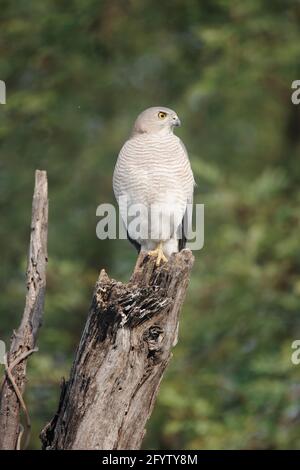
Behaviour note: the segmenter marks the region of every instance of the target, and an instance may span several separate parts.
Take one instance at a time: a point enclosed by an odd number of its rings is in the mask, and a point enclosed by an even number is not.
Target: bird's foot
[[[165,262],[169,261],[168,260],[164,254],[163,251],[162,247],[162,243],[159,243],[158,247],[154,250],[149,251],[148,254],[151,256],[156,257],[156,265],[157,267],[160,265],[161,261]]]

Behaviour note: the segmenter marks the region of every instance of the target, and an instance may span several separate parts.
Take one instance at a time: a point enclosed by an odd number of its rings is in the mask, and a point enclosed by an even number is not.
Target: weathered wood
[[[92,304],[85,328],[80,342],[68,382],[63,383],[59,408],[53,419],[44,429],[41,434],[44,449],[138,449],[141,445],[145,432],[145,425],[152,411],[164,371],[171,357],[171,349],[176,344],[180,309],[184,299],[194,258],[190,250],[184,250],[172,256],[168,263],[156,269],[155,261],[146,254],[140,254],[133,276],[128,284],[123,284],[109,278],[106,273],[102,270],[95,288]]]
[[[31,231],[27,270],[27,293],[24,311],[21,323],[17,331],[13,333],[10,349],[8,356],[8,366],[12,366],[11,374],[18,389],[22,394],[25,388],[27,359],[30,351],[35,347],[37,338],[38,330],[41,324],[44,304],[46,281],[47,243],[48,211],[48,201],[47,176],[46,172],[37,170],[35,174],[35,186],[33,198],[32,209]],[[0,420],[0,449],[15,449],[16,447],[20,430],[20,402],[13,387],[10,379],[6,376],[2,389],[1,397]],[[16,366],[12,367],[16,362]]]

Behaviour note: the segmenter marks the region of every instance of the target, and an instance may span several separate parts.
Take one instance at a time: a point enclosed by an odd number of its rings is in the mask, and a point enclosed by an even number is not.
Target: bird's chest
[[[166,195],[172,193],[174,189],[174,183],[176,186],[176,174],[172,172],[172,168],[170,168],[162,162],[153,158],[144,160],[140,164],[136,164],[135,167],[128,167],[128,177],[130,181],[129,193],[132,199],[136,202],[141,202],[149,204],[163,200]]]
[[[167,146],[163,144],[150,145],[136,149],[133,157],[127,166],[127,174],[129,185],[128,190],[130,198],[132,201],[150,204],[157,202],[162,202],[177,192],[180,187],[181,162],[176,153],[176,148],[171,146],[169,150]]]

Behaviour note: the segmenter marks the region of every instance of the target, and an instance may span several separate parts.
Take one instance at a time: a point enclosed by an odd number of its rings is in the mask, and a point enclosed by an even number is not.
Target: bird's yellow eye
[[[167,115],[167,113],[160,111],[158,114],[159,119],[164,119]]]

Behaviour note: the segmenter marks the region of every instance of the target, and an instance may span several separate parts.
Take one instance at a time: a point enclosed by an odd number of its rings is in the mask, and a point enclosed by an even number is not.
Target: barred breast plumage
[[[150,211],[152,207],[157,207],[154,217],[149,218],[149,214],[141,216],[141,225],[140,232],[145,233],[142,229],[147,224],[147,237],[135,233],[129,228],[128,233],[130,238],[141,246],[142,250],[152,249],[159,242],[163,242],[163,250],[167,257],[173,252],[178,250],[178,241],[176,237],[176,232],[184,217],[188,203],[192,203],[194,183],[193,175],[186,150],[180,139],[172,133],[172,123],[167,127],[161,127],[156,131],[139,131],[140,124],[137,119],[132,137],[126,141],[119,154],[113,177],[113,188],[120,207],[122,218],[131,221],[130,207],[137,204],[142,205]],[[163,110],[168,108],[158,108]]]

